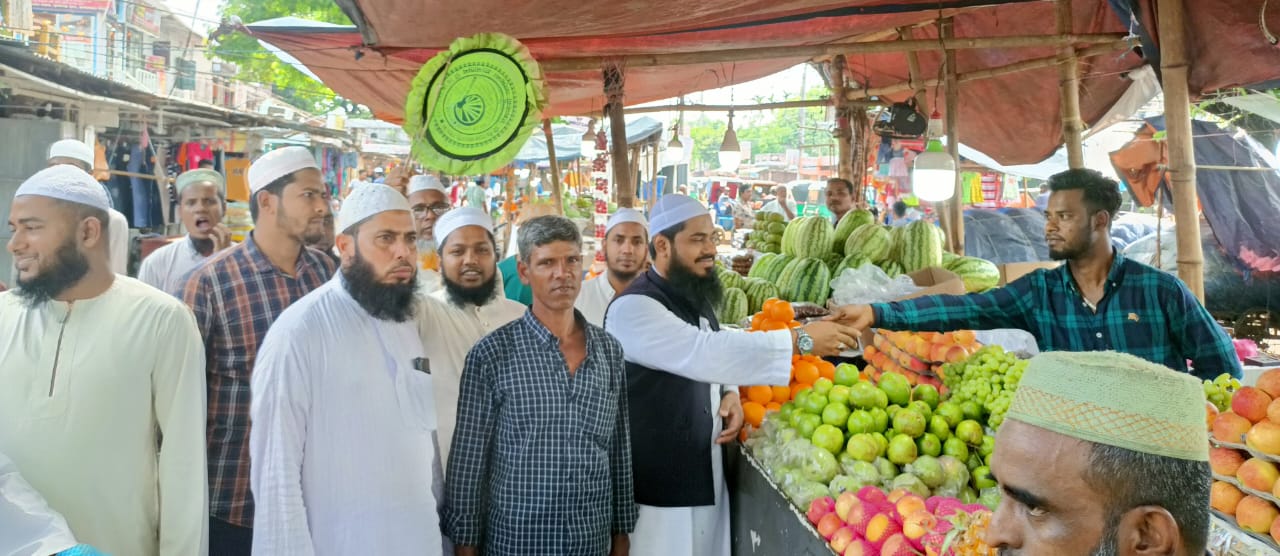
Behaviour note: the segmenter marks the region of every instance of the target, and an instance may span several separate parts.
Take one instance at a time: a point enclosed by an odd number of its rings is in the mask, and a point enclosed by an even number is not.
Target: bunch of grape
[[[1230,407],[1232,397],[1235,391],[1241,387],[1241,383],[1226,372],[1211,380],[1205,380],[1203,385],[1207,400],[1211,403],[1220,411],[1227,411]]]
[[[985,346],[965,360],[944,366],[944,382],[951,394],[951,400],[963,405],[968,401],[980,407],[989,427],[996,430],[1002,423],[1011,403],[1027,363],[998,346]]]

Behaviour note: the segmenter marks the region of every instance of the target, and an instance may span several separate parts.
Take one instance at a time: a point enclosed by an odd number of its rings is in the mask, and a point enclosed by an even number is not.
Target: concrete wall
[[[71,126],[63,122],[40,120],[0,119],[0,136],[22,139],[6,142],[6,147],[0,150],[0,217],[6,224],[0,227],[0,244],[7,245],[11,233],[7,224],[13,196],[21,182],[45,167],[49,145],[65,137],[73,137]],[[13,272],[13,260],[7,249],[1,249],[0,257],[0,281],[10,282]]]

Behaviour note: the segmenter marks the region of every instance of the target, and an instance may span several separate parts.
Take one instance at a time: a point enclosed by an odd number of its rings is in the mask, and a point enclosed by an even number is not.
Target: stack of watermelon
[[[891,277],[932,267],[942,267],[961,276],[968,291],[979,292],[995,287],[999,281],[999,272],[996,265],[983,259],[957,256],[945,251],[946,237],[941,228],[925,221],[918,221],[905,226],[892,228],[871,223],[858,227],[849,234],[844,245],[845,258],[837,268],[832,268],[833,276],[837,276],[846,268],[855,268],[868,263],[878,266]]]
[[[737,293],[727,293],[731,289],[740,290],[743,294],[747,304],[743,310],[746,314],[732,320],[721,319],[722,323],[736,323],[742,320],[747,316],[759,312],[765,301],[769,299],[778,297],[778,288],[770,281],[754,276],[744,278],[735,272],[724,270],[718,270],[718,276],[726,291],[725,300],[718,314],[722,316],[737,317]],[[762,257],[773,257],[773,254],[766,254]],[[727,311],[722,307],[732,305]],[[753,266],[753,272],[757,267]]]
[[[780,253],[783,235],[787,227],[784,216],[775,212],[756,212],[753,228],[747,239],[746,247],[764,253]]]

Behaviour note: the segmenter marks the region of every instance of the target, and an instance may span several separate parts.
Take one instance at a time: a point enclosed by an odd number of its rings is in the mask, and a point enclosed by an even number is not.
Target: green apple
[[[918,401],[913,401],[906,407],[922,415],[926,421],[930,420],[933,415],[933,410],[927,403],[917,400]]]
[[[810,439],[813,445],[826,450],[835,455],[839,454],[844,447],[844,439],[843,434],[837,427],[827,424],[823,424],[816,427]]]
[[[945,401],[940,403],[935,411],[935,415],[941,416],[946,420],[948,427],[953,428],[961,421],[965,418],[964,413],[960,405],[951,401]]]
[[[874,393],[879,391],[876,387],[869,382],[862,381],[854,384],[849,387],[850,393],[849,395],[851,404],[859,408],[865,409],[875,407],[876,397]]]
[[[923,455],[927,455],[932,457],[936,457],[940,455],[942,450],[942,443],[937,436],[930,433],[924,433],[917,441],[918,452]]]
[[[981,445],[984,434],[983,428],[977,421],[971,420],[965,420],[958,424],[955,429],[955,437],[971,446],[977,447]]]
[[[836,384],[827,394],[830,403],[840,403],[846,405],[850,405],[850,389],[848,386]]]
[[[823,423],[837,427],[841,427],[846,426],[850,416],[850,411],[848,407],[842,403],[834,402],[826,405],[822,412]]]
[[[969,447],[963,441],[953,435],[952,437],[943,442],[943,453],[953,457],[962,462],[967,462],[970,454]]]
[[[911,437],[904,435],[897,435],[890,442],[886,453],[890,462],[899,465],[905,465],[914,462],[918,455],[918,449],[915,442]]]
[[[832,388],[835,384],[829,379],[824,377],[816,380],[813,385],[813,390],[819,394],[826,395]]]
[[[869,462],[873,462],[879,454],[879,447],[875,440],[868,435],[864,434],[857,434],[850,437],[845,448],[845,453],[851,457],[860,461]]]
[[[920,384],[915,387],[912,394],[912,401],[922,401],[928,404],[931,409],[936,409],[940,401],[940,395],[937,388],[929,384]]]
[[[952,436],[952,432],[944,417],[935,414],[930,420],[928,430],[932,434],[937,437],[940,441],[944,441]]]
[[[914,438],[920,437],[924,433],[926,426],[925,418],[919,413],[911,409],[904,409],[897,412],[893,418],[893,428],[899,433]]]
[[[827,396],[814,392],[809,395],[805,400],[803,406],[806,412],[816,415],[820,415],[829,402]]]
[[[865,410],[858,410],[851,412],[846,422],[846,426],[848,433],[852,435],[864,433],[879,432],[873,429],[874,421],[870,412]]]
[[[795,427],[798,434],[804,438],[811,438],[818,426],[823,424],[820,416],[808,413],[800,413],[800,423]]]
[[[835,384],[849,387],[860,381],[860,370],[855,366],[848,363],[842,363],[836,367],[834,378]]]
[[[911,386],[906,377],[900,374],[890,372],[886,372],[881,377],[878,385],[881,390],[885,392],[890,403],[901,406],[905,406],[910,402],[911,394]]]
[[[993,479],[989,468],[985,466],[982,466],[977,468],[973,471],[972,480],[974,488],[980,491],[984,489],[997,486],[997,482]]]
[[[868,411],[872,418],[872,424],[870,432],[878,432],[883,433],[888,429],[889,417],[886,411],[880,408],[873,408]]]

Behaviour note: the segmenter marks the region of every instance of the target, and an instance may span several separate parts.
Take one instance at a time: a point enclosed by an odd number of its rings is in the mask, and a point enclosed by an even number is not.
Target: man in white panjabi
[[[230,245],[230,231],[222,221],[226,206],[225,195],[225,182],[222,175],[211,169],[198,169],[185,172],[176,179],[179,217],[188,233],[186,237],[174,241],[153,251],[142,261],[137,279],[168,293],[181,295],[189,272],[209,257]]]
[[[266,555],[443,554],[446,548],[440,528],[437,502],[442,499],[443,473],[435,444],[436,420],[432,384],[413,314],[416,284],[416,235],[405,196],[385,184],[366,184],[347,197],[337,219],[342,266],[334,278],[287,308],[267,333],[253,369],[250,436],[251,486],[255,502],[253,553]]]
[[[205,451],[205,405],[204,352],[193,315],[180,301],[137,280],[111,272],[108,262],[107,193],[87,172],[69,165],[55,165],[34,175],[16,190],[8,222],[14,233],[8,244],[18,271],[17,289],[0,294],[0,446],[51,509],[63,515],[78,540],[111,554],[181,556],[205,554],[207,542],[207,481]]]
[[[109,244],[109,262],[111,270],[117,274],[127,275],[129,258],[129,228],[128,221],[124,214],[113,208],[108,208],[109,226],[108,240]],[[50,148],[47,160],[47,165],[70,164],[92,175],[94,168],[94,152],[92,147],[85,143],[74,139],[56,141]],[[106,187],[95,181],[105,191]]]
[[[621,208],[607,222],[603,251],[606,262],[606,272],[583,283],[580,294],[574,305],[592,325],[603,327],[607,308],[617,293],[624,291],[648,266],[648,239],[647,222],[640,211],[628,208]]]
[[[622,343],[627,366],[635,493],[640,516],[631,538],[631,554],[642,556],[728,556],[730,527],[728,495],[724,479],[721,445],[735,440],[744,421],[735,384],[787,385],[792,354],[832,355],[855,343],[855,330],[829,322],[812,323],[798,329],[756,333],[720,329],[712,308],[724,294],[713,265],[720,236],[706,210],[698,201],[683,195],[668,195],[658,200],[651,214],[649,249],[654,264],[613,301],[607,312],[606,329]]]
[[[417,246],[418,250],[420,291],[424,294],[430,294],[443,288],[440,278],[440,261],[434,234],[434,229],[440,217],[452,209],[446,190],[437,176],[428,174],[413,176],[409,181],[409,201],[418,235]]]
[[[478,207],[461,207],[445,213],[435,224],[435,235],[441,259],[441,276],[443,288],[429,295],[420,295],[420,305],[417,315],[421,342],[425,348],[434,381],[435,395],[442,463],[446,468],[456,422],[462,372],[467,355],[482,338],[497,329],[523,316],[528,307],[504,297],[497,268],[497,253],[491,217]]]

